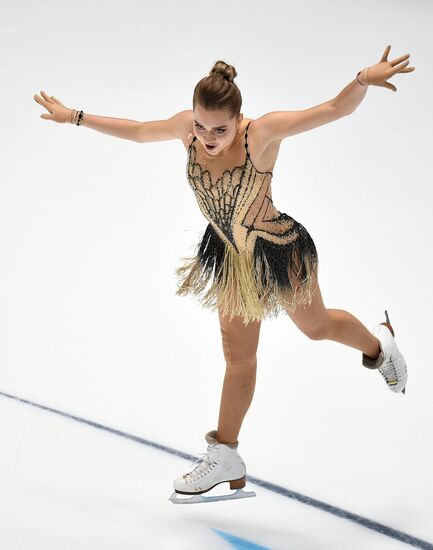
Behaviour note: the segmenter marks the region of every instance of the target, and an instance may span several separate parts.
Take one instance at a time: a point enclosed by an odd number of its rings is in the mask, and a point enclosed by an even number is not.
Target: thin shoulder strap
[[[250,155],[249,156],[248,144],[248,133],[249,125],[250,125],[252,121],[250,121],[247,125],[245,133],[245,145],[246,151],[248,158]]]
[[[193,138],[188,147],[188,151],[191,147],[191,146],[197,138],[198,137],[194,135]]]

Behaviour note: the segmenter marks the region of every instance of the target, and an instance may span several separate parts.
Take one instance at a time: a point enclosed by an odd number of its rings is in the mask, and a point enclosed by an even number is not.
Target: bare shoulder
[[[147,142],[152,142],[176,139],[184,140],[190,130],[188,128],[192,128],[192,110],[185,110],[179,112],[168,118],[160,120],[143,121],[139,123],[135,135],[135,140],[142,143]]]
[[[264,122],[264,116],[257,119],[247,119],[247,124],[250,123],[248,133],[248,142],[251,160],[258,171],[272,171],[278,156],[280,145],[282,140],[269,140],[269,135],[266,129],[266,125]]]
[[[173,116],[173,121],[176,127],[176,137],[181,140],[183,144],[185,149],[187,150],[192,140],[193,135],[193,109],[182,111]]]

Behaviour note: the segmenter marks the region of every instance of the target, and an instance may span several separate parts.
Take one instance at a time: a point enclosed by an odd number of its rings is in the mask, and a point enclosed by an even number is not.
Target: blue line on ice
[[[251,542],[220,530],[212,528],[213,532],[214,531],[231,544],[232,547],[241,550],[270,550],[269,547],[265,547]]]
[[[254,483],[279,495],[297,500],[308,505],[330,513],[336,516],[349,520],[387,536],[421,549],[426,550],[433,550],[433,544],[405,533],[351,512],[324,502],[290,490],[283,487],[260,479],[247,474],[247,481]],[[181,451],[116,429],[64,412],[0,391],[0,395],[54,413],[108,432],[137,442],[143,445],[158,449],[169,454],[181,457],[189,461],[195,461],[198,457]]]

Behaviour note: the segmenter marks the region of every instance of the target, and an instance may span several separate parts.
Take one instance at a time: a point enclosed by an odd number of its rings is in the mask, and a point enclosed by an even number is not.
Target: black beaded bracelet
[[[70,122],[73,124],[80,125],[82,122],[83,115],[83,111],[81,111],[73,110],[72,113]]]

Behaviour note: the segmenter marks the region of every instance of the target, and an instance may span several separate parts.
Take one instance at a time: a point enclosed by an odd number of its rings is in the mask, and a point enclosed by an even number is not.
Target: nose
[[[217,142],[211,138],[210,139],[206,138],[205,141],[206,144],[211,145],[216,145]]]

